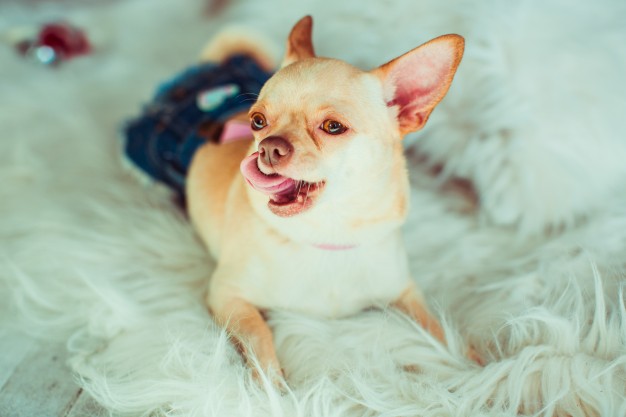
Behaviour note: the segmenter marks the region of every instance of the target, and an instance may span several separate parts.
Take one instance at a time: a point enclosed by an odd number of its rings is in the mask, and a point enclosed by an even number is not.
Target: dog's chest
[[[247,274],[241,287],[246,299],[261,308],[279,308],[327,317],[338,317],[353,314],[367,307],[386,304],[395,300],[409,285],[409,274],[405,252],[396,238],[380,245],[339,250],[330,250],[315,248],[290,247],[274,251],[271,261],[264,256],[253,263],[248,270],[253,273]]]

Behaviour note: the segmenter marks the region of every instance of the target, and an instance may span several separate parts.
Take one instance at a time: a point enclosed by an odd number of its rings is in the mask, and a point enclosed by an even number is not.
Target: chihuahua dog
[[[372,306],[392,305],[410,316],[440,340],[444,339],[442,328],[427,308],[424,298],[411,276],[400,230],[408,210],[409,184],[401,140],[405,134],[422,129],[432,111],[448,90],[464,50],[464,38],[454,34],[438,37],[369,72],[362,71],[340,60],[316,57],[311,40],[312,20],[308,15],[294,26],[288,38],[286,54],[281,67],[264,86],[248,113],[253,139],[218,145],[207,142],[195,155],[191,166],[186,189],[190,218],[217,263],[206,298],[207,306],[217,322],[226,327],[248,359],[255,355],[262,369],[275,377],[283,377],[275,350],[271,331],[262,314],[265,309],[284,309],[325,317],[340,317],[350,315]]]

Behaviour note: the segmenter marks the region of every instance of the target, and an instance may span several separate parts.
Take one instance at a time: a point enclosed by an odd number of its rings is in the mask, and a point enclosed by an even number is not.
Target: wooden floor
[[[66,364],[67,355],[64,346],[60,344],[48,344],[37,341],[15,334],[8,334],[0,333],[0,417],[81,417],[102,416],[109,415],[91,397],[80,389],[74,380],[70,369]]]

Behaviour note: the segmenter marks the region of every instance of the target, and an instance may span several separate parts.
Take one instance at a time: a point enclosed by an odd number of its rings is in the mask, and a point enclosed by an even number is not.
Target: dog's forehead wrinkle
[[[338,78],[341,77],[350,78],[363,72],[355,67],[343,61],[335,59],[319,57],[316,58],[299,61],[282,70],[292,75],[300,75],[306,77],[313,75],[317,75],[321,76],[329,74],[333,75]]]
[[[340,91],[344,93],[360,89],[359,88],[362,71],[342,61],[326,58],[313,58],[296,62],[280,70],[267,82],[265,90],[270,90],[273,95],[288,95],[293,96],[306,95],[312,93]]]

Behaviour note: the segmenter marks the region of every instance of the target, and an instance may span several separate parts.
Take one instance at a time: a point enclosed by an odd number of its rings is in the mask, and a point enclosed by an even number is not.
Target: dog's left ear
[[[440,102],[447,92],[463,54],[464,48],[464,38],[458,35],[451,34],[436,38],[387,63],[372,71],[383,83],[385,98],[389,107],[397,107],[397,118],[401,135],[421,129],[424,125],[435,106]]]
[[[281,66],[284,67],[299,60],[309,58],[316,57],[312,43],[312,30],[313,20],[311,16],[307,15],[297,22],[292,29],[288,37],[286,53]]]

